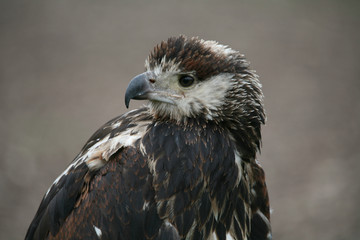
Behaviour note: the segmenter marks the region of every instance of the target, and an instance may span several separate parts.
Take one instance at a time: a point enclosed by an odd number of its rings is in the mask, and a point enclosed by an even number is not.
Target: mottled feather
[[[216,42],[179,36],[160,43],[149,56],[145,65],[147,73],[137,78],[135,86],[140,82],[145,85],[138,89],[156,89],[151,94],[141,93],[143,97],[133,96],[138,99],[149,99],[148,105],[115,118],[107,123],[92,135],[79,154],[64,172],[57,178],[44,197],[24,239],[210,239],[271,239],[269,202],[263,169],[255,159],[261,144],[261,125],[266,121],[262,101],[263,97],[257,75],[251,70],[244,56],[238,52]],[[177,78],[187,74],[195,79],[193,88],[182,88],[177,82]],[[163,94],[160,98],[157,94]]]

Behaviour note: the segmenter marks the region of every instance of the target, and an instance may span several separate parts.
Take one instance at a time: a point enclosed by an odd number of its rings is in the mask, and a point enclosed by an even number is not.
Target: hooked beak
[[[156,90],[154,86],[156,81],[155,76],[153,72],[145,72],[138,75],[131,80],[127,88],[125,95],[125,104],[128,109],[131,98],[132,99],[139,100],[144,100],[146,99],[161,102],[172,104],[175,104],[171,98],[179,98],[179,96],[174,95],[170,94],[163,90],[157,89]]]
[[[129,107],[129,103],[131,99],[140,100],[148,99],[148,94],[153,91],[153,88],[150,83],[151,77],[154,75],[150,72],[147,72],[140,74],[133,78],[130,82],[127,88],[125,96],[125,104],[127,108]]]

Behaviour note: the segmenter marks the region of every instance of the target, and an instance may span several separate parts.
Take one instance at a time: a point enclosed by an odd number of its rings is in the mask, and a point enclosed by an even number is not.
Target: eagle
[[[249,63],[243,55],[229,47],[214,41],[180,35],[161,42],[151,52],[145,62],[145,72],[135,77],[130,81],[125,94],[125,106],[129,107],[130,100],[149,100],[143,107],[128,112],[106,123],[92,135],[80,152],[66,169],[54,182],[46,193],[28,229],[25,239],[147,239],[151,240],[170,239],[207,239],[211,240],[248,239],[271,239],[269,201],[264,172],[256,157],[261,148],[261,126],[266,122],[261,85],[255,72],[249,68]]]

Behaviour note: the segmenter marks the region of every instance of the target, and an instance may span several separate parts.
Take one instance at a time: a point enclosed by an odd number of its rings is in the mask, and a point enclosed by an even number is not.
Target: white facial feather
[[[155,102],[149,103],[152,110],[163,115],[169,116],[172,120],[173,119],[180,121],[185,117],[193,117],[197,116],[202,112],[206,113],[205,117],[209,120],[213,120],[214,118],[218,117],[218,111],[224,103],[224,99],[228,90],[232,88],[234,81],[231,80],[234,74],[228,73],[221,73],[223,74],[216,75],[205,81],[197,83],[195,87],[184,92],[180,98],[172,99],[176,104],[170,104]]]
[[[206,117],[211,120],[216,117],[217,109],[221,107],[224,103],[224,99],[228,90],[232,88],[233,82],[231,79],[235,74],[224,73],[215,76],[206,81],[200,83],[193,89],[187,93],[186,93],[184,98],[178,101],[178,109],[188,116],[196,116],[198,112],[205,108],[208,113]],[[193,104],[193,108],[191,108],[191,103]]]

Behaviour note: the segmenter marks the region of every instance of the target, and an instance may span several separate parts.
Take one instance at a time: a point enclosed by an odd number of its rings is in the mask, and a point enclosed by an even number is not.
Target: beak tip
[[[130,98],[127,96],[125,96],[125,105],[127,109],[129,108]]]

